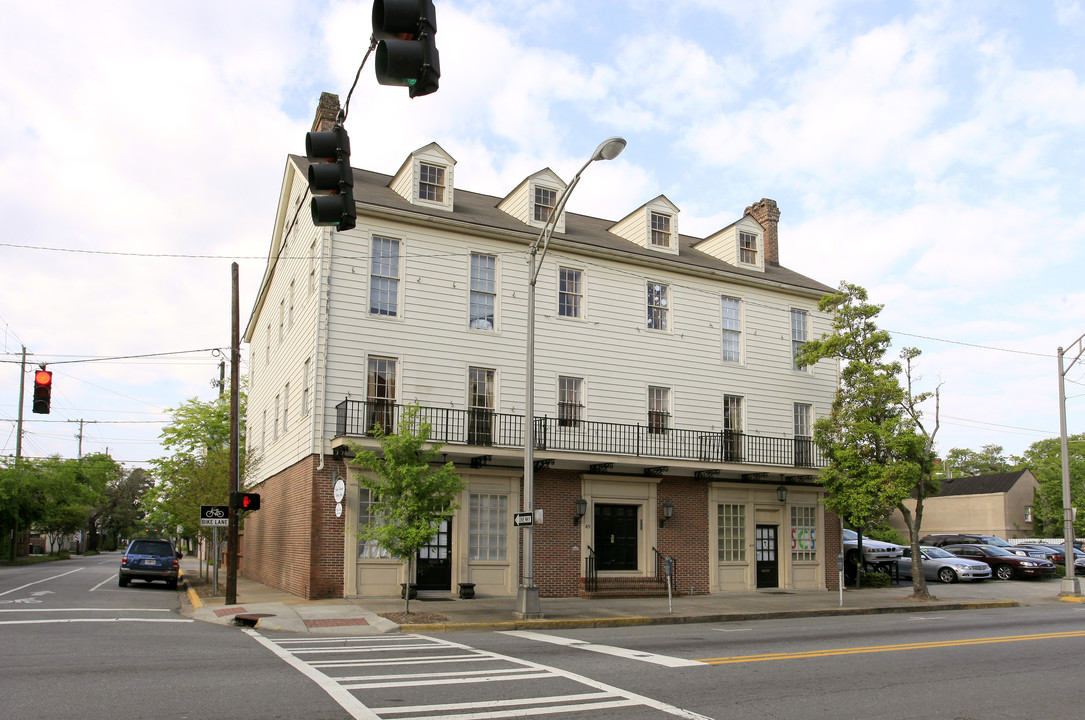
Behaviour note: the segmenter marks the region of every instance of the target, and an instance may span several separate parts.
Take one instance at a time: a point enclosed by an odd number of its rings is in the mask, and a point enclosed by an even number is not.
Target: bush
[[[883,572],[864,572],[862,576],[862,583],[861,588],[883,588],[892,586],[892,580],[891,576]],[[852,582],[846,586],[854,588],[855,584]]]

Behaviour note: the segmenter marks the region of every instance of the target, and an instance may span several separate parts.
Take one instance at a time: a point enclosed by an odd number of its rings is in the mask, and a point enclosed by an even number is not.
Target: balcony
[[[813,468],[825,468],[828,463],[811,438],[785,438],[720,431],[662,428],[657,425],[633,425],[544,417],[535,417],[536,451],[564,451],[599,455],[736,464]],[[431,426],[431,440],[442,444],[481,447],[522,448],[524,443],[524,416],[486,410],[437,408],[422,406],[418,415]],[[354,438],[371,437],[377,425],[393,433],[406,406],[392,403],[346,400],[337,405],[336,438]]]

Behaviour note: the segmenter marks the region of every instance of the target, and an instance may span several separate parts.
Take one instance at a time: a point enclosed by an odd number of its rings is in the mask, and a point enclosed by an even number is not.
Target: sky
[[[1000,445],[1008,455],[1059,433],[1057,351],[1064,346],[1068,363],[1081,352],[1085,321],[1085,2],[1078,0],[912,2],[864,0],[628,0],[435,0],[442,77],[438,93],[411,100],[404,88],[378,86],[370,60],[362,71],[347,111],[353,166],[393,174],[410,152],[435,140],[456,159],[456,186],[502,197],[528,175],[547,166],[568,181],[604,138],[619,134],[629,142],[621,157],[586,170],[568,210],[615,220],[663,193],[678,207],[681,232],[703,238],[740,218],[745,207],[766,196],[780,205],[780,264],[834,287],[845,281],[866,288],[896,346],[919,348],[918,389],[940,388],[939,450]],[[239,263],[241,325],[248,319],[266,262],[288,152],[300,155],[322,90],[345,101],[369,43],[372,3],[301,0],[146,2],[59,0],[45,4],[0,0],[0,455],[14,455],[22,348],[26,347],[23,456],[106,452],[132,468],[164,455],[158,437],[172,409],[192,398],[214,399],[221,360],[230,356],[231,263]],[[1068,431],[1085,432],[1085,357],[1066,372]],[[43,362],[54,372],[51,414],[31,414],[32,370]]]

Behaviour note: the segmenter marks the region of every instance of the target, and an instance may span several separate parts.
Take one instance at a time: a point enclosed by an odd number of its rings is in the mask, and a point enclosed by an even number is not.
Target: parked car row
[[[1003,580],[1022,578],[1047,578],[1057,575],[1056,565],[1065,563],[1064,548],[1044,543],[1033,543],[1014,545],[997,536],[977,534],[956,533],[952,534],[930,534],[921,538],[919,551],[922,557],[923,574],[925,578],[948,583],[996,578]],[[876,567],[891,567],[894,562],[900,577],[910,577],[913,563],[911,548],[875,540],[864,536],[862,540],[864,564]],[[842,545],[848,565],[855,565],[858,555],[858,533],[844,529]],[[1075,549],[1073,566],[1077,575],[1085,575],[1085,551]]]

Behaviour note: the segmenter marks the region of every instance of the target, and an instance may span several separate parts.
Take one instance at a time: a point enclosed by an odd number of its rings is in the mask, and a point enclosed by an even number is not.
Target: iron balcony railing
[[[783,438],[733,432],[664,428],[656,424],[635,425],[543,417],[535,417],[535,450],[573,451],[592,454],[692,460],[714,463],[754,464],[817,468],[825,467],[828,463],[811,438]],[[524,416],[481,409],[454,409],[421,406],[418,417],[431,425],[431,440],[444,444],[518,448],[524,445]],[[337,405],[336,438],[370,437],[378,426],[395,433],[406,405],[384,402],[345,400]]]

